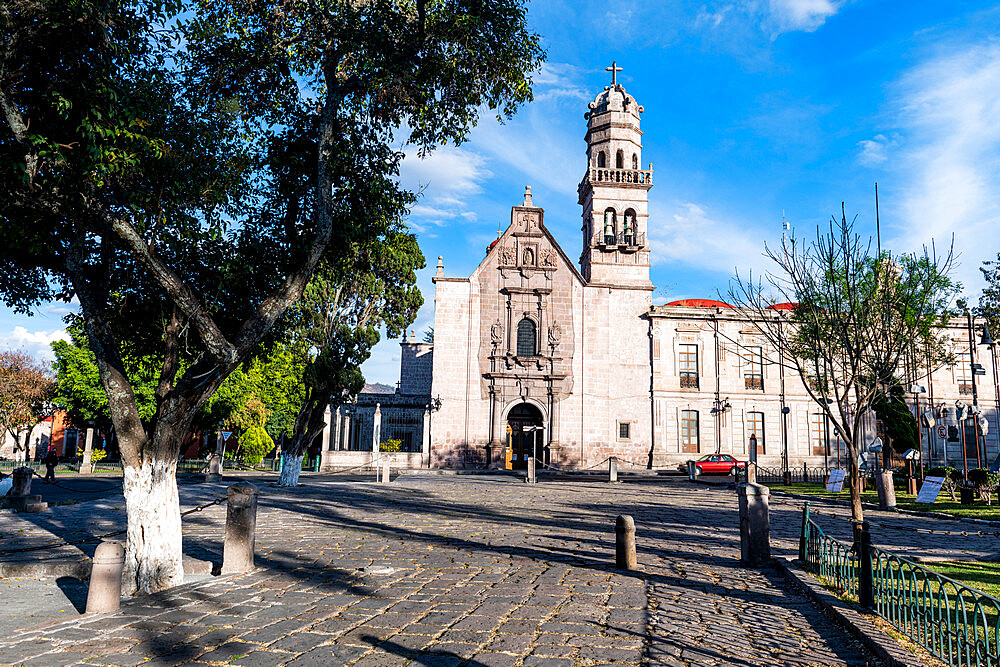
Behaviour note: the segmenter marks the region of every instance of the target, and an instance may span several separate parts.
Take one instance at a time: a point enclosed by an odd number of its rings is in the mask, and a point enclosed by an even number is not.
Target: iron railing
[[[804,464],[800,466],[789,466],[788,471],[788,483],[823,483],[829,470],[824,467],[810,467]],[[779,467],[771,467],[757,466],[757,477],[758,483],[765,483],[780,484],[785,482],[785,477],[783,469]]]
[[[809,516],[809,506],[807,502],[803,510],[799,557],[805,567],[815,573],[828,584],[853,598],[861,605],[894,626],[897,630],[950,666],[1000,666],[1000,600],[914,562],[871,545],[868,522],[861,523],[854,545],[829,537]]]

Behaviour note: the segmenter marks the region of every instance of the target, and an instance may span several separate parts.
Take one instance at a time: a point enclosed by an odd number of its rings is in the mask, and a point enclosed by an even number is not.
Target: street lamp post
[[[998,445],[998,449],[997,460],[1000,461],[1000,378],[998,378],[997,360],[996,345],[990,334],[988,326],[988,322],[983,322],[983,333],[979,344],[990,348],[991,354],[992,367],[994,382],[995,400],[996,404],[995,415],[998,425],[997,431]],[[985,448],[985,436],[984,438],[984,450]]]
[[[922,462],[922,432],[921,421],[922,417],[920,412],[919,399],[921,394],[926,393],[927,390],[923,386],[913,383],[910,388],[910,392],[914,395],[915,405],[915,412],[918,440],[918,447],[917,449],[920,453],[920,478],[922,474],[923,467]]]
[[[713,407],[710,412],[716,417],[716,435],[717,443],[716,454],[721,454],[721,432],[723,415],[732,407],[728,397],[721,399],[717,397],[713,402]]]

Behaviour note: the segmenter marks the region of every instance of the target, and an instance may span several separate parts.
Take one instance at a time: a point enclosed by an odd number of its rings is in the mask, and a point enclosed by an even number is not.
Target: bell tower
[[[617,80],[617,73],[622,70],[613,63],[606,69],[612,73],[612,83],[596,96],[584,117],[589,121],[586,137],[588,165],[587,171],[578,187],[579,203],[583,208],[581,271],[588,283],[644,287],[650,287],[647,230],[648,215],[647,211],[648,191],[652,185],[652,165],[642,171],[640,115],[644,110]]]

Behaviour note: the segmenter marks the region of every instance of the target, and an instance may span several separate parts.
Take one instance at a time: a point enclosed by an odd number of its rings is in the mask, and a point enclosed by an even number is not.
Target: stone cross
[[[606,68],[606,71],[612,72],[612,84],[613,86],[617,85],[617,72],[623,71],[623,69],[617,66],[615,61],[613,61],[612,66]]]

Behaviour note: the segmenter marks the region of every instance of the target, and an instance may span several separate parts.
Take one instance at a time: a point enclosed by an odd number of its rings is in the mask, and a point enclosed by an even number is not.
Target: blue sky
[[[656,303],[688,297],[710,297],[726,287],[735,268],[768,268],[761,255],[763,243],[780,240],[782,211],[801,236],[830,219],[843,200],[863,231],[874,233],[873,183],[878,180],[883,245],[897,252],[918,250],[932,239],[947,245],[953,235],[960,258],[954,274],[974,297],[982,286],[977,267],[1000,252],[1000,6],[978,2],[787,0],[660,1],[624,3],[559,0],[537,0],[529,6],[529,23],[542,37],[549,59],[535,78],[535,100],[502,126],[487,114],[466,144],[441,148],[424,161],[409,151],[403,167],[402,182],[423,192],[410,218],[428,262],[419,279],[426,301],[414,328],[421,333],[433,324],[433,287],[430,278],[441,254],[447,275],[468,276],[530,183],[535,204],[546,208],[546,222],[571,259],[579,256],[581,240],[576,188],[585,168],[584,117],[588,102],[611,80],[605,69],[615,59],[623,69],[618,78],[643,107],[643,162],[656,170],[648,208]],[[42,355],[61,330],[65,304],[55,304],[28,318],[0,311],[0,347],[17,347]],[[369,380],[394,384],[398,376],[399,341],[382,341],[364,369]]]

